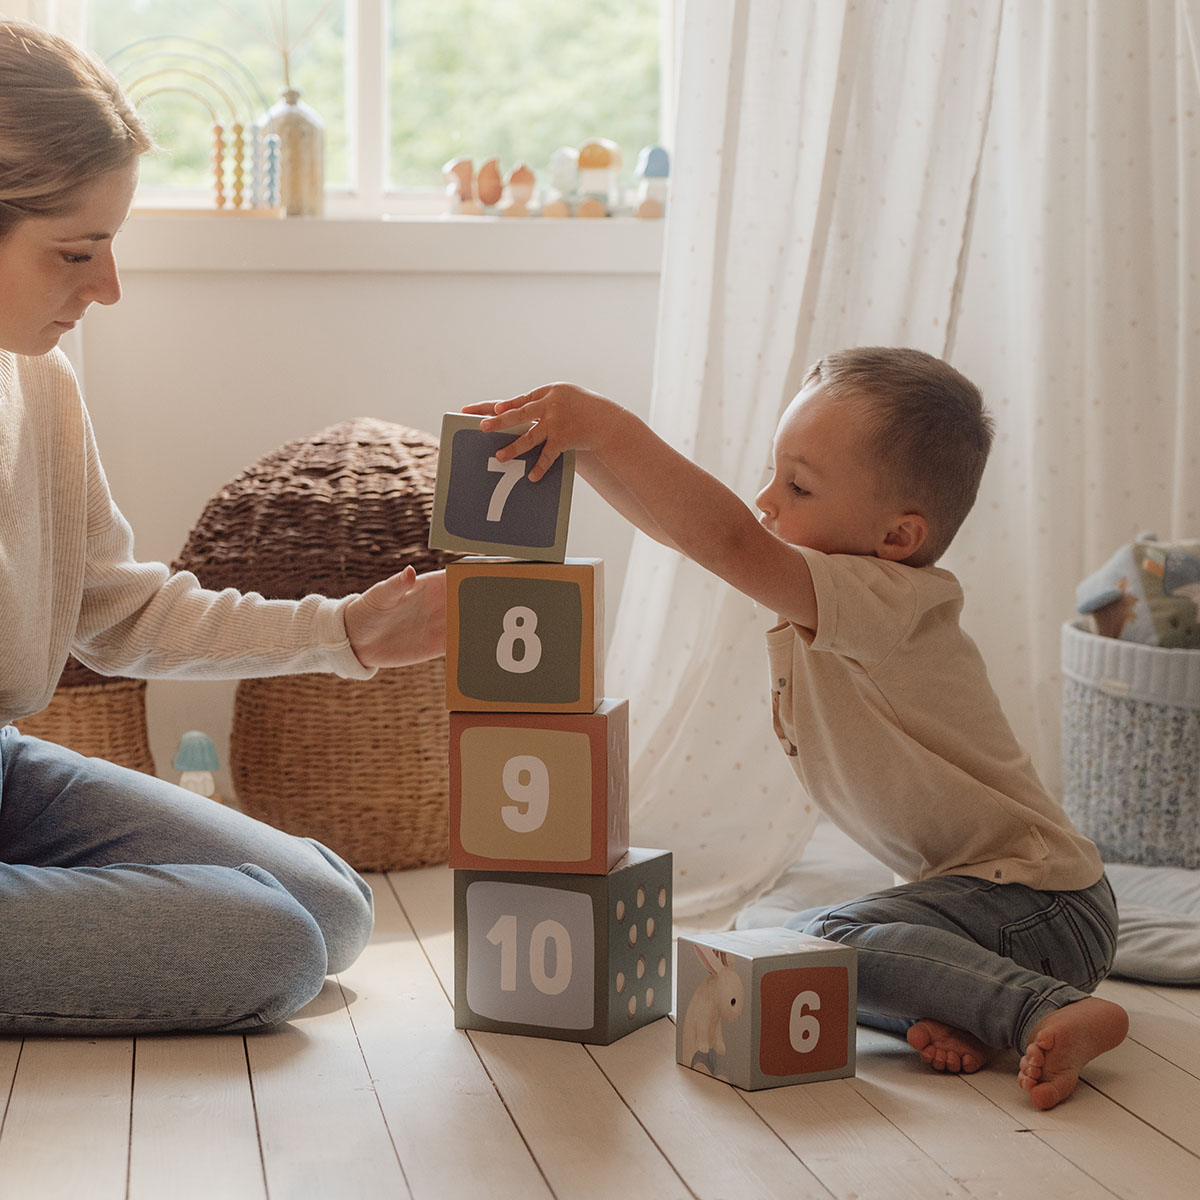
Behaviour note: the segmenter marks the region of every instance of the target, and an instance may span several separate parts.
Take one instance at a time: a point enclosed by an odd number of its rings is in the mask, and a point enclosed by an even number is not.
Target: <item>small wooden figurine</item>
[[[665,214],[667,197],[669,170],[669,159],[667,151],[662,146],[646,146],[640,153],[635,173],[640,179],[636,217],[650,219],[662,218]]]
[[[482,207],[476,198],[474,188],[474,173],[473,160],[467,156],[459,156],[448,161],[443,167],[443,176],[446,181],[447,213],[451,215],[481,215]]]
[[[578,182],[578,151],[571,147],[559,147],[551,156],[548,166],[548,174],[551,186],[541,207],[541,216],[551,218],[567,218],[573,216]]]
[[[525,217],[529,215],[529,203],[534,192],[535,176],[530,168],[523,162],[517,164],[510,172],[506,181],[509,200],[501,207],[500,215],[507,217]]]
[[[577,216],[585,218],[609,217],[619,201],[619,169],[621,165],[621,153],[618,145],[609,139],[593,138],[584,142],[579,149],[579,177],[578,186],[581,198],[576,211]]]

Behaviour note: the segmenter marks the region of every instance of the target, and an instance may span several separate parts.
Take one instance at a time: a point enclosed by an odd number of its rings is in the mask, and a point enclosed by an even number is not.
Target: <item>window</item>
[[[287,0],[87,0],[87,41],[111,65],[145,116],[164,151],[143,163],[143,201],[207,203],[213,189],[213,123],[221,123],[227,155],[232,148],[235,119],[247,127],[280,98],[286,46],[288,80],[324,123],[327,212],[369,216],[390,211],[441,211],[442,164],[454,156],[498,157],[504,174],[522,160],[543,178],[552,151],[597,135],[613,139],[623,148],[623,175],[630,183],[639,149],[660,140],[661,0]],[[234,186],[227,166],[225,192]]]

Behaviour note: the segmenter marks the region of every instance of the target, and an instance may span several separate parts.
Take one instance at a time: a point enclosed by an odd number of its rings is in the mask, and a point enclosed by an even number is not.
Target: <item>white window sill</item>
[[[123,272],[354,272],[657,275],[660,269],[665,221],[616,218],[598,220],[479,217],[388,217],[372,219],[310,218],[278,219],[192,211],[136,210],[124,227],[117,244],[118,260]]]

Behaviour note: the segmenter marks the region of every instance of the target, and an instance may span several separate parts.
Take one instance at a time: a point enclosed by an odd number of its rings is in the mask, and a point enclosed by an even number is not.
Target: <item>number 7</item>
[[[525,476],[526,462],[518,457],[503,463],[493,456],[488,459],[488,471],[500,473],[502,477],[498,482],[490,500],[486,520],[490,522],[497,522],[501,520],[505,504],[517,482]]]

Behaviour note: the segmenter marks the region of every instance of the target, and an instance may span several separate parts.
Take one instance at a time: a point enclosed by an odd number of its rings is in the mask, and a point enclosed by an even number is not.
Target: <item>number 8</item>
[[[541,657],[542,645],[536,634],[538,619],[535,611],[525,606],[518,605],[508,610],[503,617],[503,633],[497,645],[496,654],[497,663],[504,670],[517,674],[529,673],[537,667]],[[515,658],[514,651],[519,642],[523,648],[521,659]]]

